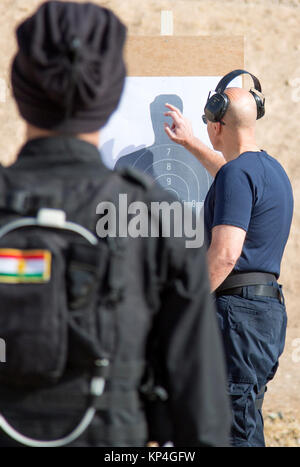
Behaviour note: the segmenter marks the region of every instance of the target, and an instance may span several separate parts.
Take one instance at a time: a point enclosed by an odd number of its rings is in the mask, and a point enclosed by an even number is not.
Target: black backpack
[[[126,238],[97,238],[92,232],[81,225],[67,221],[65,212],[60,209],[61,201],[57,205],[52,193],[50,198],[21,191],[10,193],[0,203],[2,211],[0,223],[0,337],[6,344],[6,363],[0,363],[0,384],[20,390],[37,391],[56,385],[67,372],[81,372],[90,376],[90,392],[85,413],[80,423],[70,434],[62,439],[51,441],[41,441],[30,439],[17,432],[0,413],[0,427],[10,437],[22,444],[35,447],[57,447],[66,445],[78,438],[91,423],[97,410],[105,408],[104,388],[106,380],[115,375],[126,377],[129,373],[139,380],[144,375],[146,366],[144,361],[136,361],[133,365],[115,364],[111,367],[113,350],[107,343],[103,344],[99,338],[99,331],[102,336],[106,331],[100,328],[99,318],[102,309],[113,310],[123,299],[124,289]],[[147,190],[153,186],[153,180],[129,168],[124,168],[116,175]],[[150,304],[157,307],[157,295],[151,292]],[[146,388],[148,393],[153,389]]]
[[[110,357],[100,345],[97,333],[99,327],[97,310],[102,306],[112,306],[120,300],[123,292],[121,269],[124,251],[114,238],[100,239],[88,230],[80,225],[66,221],[65,213],[61,210],[42,208],[37,213],[36,217],[16,217],[0,227],[0,337],[6,344],[6,362],[0,364],[0,382],[8,386],[27,389],[39,389],[59,382],[66,371],[88,371],[91,376],[89,406],[81,422],[71,434],[63,439],[49,442],[31,440],[16,432],[0,413],[0,426],[6,433],[17,441],[30,446],[62,446],[78,438],[91,422],[96,411],[96,400],[104,391],[105,380],[109,371]]]

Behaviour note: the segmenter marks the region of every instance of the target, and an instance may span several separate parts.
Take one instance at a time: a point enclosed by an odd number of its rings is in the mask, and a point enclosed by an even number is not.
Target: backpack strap
[[[0,209],[10,213],[17,214],[22,216],[35,214],[42,208],[58,209],[62,207],[62,202],[56,194],[34,194],[28,191],[24,190],[16,190],[5,193],[4,195],[0,200]]]
[[[125,278],[126,274],[125,267],[125,260],[126,246],[128,239],[119,237],[114,238],[112,237],[108,237],[107,240],[110,251],[111,256],[109,264],[108,279],[109,292],[107,302],[108,305],[112,306],[119,302],[123,299],[125,290]]]

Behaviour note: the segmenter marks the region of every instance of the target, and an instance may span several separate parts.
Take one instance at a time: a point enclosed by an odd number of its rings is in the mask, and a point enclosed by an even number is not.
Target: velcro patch
[[[49,281],[51,276],[51,252],[47,250],[29,250],[7,249],[0,249],[0,283],[44,283]]]

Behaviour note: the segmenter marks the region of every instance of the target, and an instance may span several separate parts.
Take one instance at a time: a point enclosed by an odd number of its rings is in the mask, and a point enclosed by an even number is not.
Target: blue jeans
[[[220,296],[216,299],[218,319],[223,337],[227,364],[228,378],[228,388],[231,399],[232,411],[232,425],[231,442],[232,446],[259,447],[265,446],[263,427],[263,419],[261,409],[257,407],[258,399],[262,397],[263,388],[275,375],[278,365],[278,360],[284,348],[287,320],[286,312],[281,287],[274,283],[273,285],[279,288],[281,295],[281,302],[275,298],[255,296],[253,292],[254,286],[243,287],[243,296],[232,295],[228,296]]]

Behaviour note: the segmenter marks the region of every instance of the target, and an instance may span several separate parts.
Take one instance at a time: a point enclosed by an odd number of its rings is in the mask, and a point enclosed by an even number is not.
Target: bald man
[[[258,148],[255,137],[257,110],[256,102],[251,92],[238,88],[227,88],[225,92],[230,101],[227,111],[220,121],[213,122],[206,119],[208,134],[214,150],[210,149],[194,135],[190,122],[174,107],[167,104],[169,110],[165,115],[173,118],[171,127],[165,123],[165,130],[170,139],[188,149],[206,168],[215,179],[207,195],[204,207],[208,252],[208,264],[212,291],[216,297],[218,319],[222,331],[227,362],[229,392],[231,396],[233,421],[231,441],[233,446],[265,446],[263,429],[262,404],[267,382],[273,378],[278,366],[278,360],[284,347],[287,318],[281,286],[278,281],[282,256],[289,235],[293,209],[293,197],[290,182],[282,166],[264,151]]]

